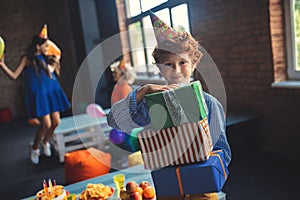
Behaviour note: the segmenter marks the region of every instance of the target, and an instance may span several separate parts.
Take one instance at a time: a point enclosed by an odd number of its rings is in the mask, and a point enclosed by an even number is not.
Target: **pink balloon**
[[[105,116],[106,114],[103,109],[102,109],[100,105],[93,103],[91,104],[89,104],[86,109],[86,112],[89,116],[97,118]]]

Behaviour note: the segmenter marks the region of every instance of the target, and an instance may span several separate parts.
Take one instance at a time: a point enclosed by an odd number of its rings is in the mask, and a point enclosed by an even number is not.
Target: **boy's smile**
[[[160,71],[162,75],[166,80],[168,84],[172,84],[189,83],[190,81],[190,77],[195,68],[187,51],[183,53],[179,54],[174,53],[168,54],[161,58],[160,63],[161,64],[158,64]]]

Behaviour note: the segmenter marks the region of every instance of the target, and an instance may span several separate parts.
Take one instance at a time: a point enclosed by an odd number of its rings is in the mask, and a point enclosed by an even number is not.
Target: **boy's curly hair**
[[[202,57],[203,55],[201,51],[199,49],[199,44],[192,36],[192,35],[184,31],[177,31],[175,36],[169,39],[169,38],[163,41],[158,43],[158,44],[155,48],[152,53],[152,55],[155,61],[155,65],[160,63],[160,58],[167,54],[180,54],[186,52],[188,52],[191,58],[193,64],[197,65]]]

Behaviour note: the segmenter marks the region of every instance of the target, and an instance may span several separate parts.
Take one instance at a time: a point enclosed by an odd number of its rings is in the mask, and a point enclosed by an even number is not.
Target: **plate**
[[[107,198],[106,196],[105,200],[108,199],[114,195],[114,188],[110,187],[111,186],[107,186],[105,187],[109,187],[111,191],[111,193]],[[81,193],[76,195],[77,196],[76,200],[79,200],[79,197]],[[73,200],[72,198],[71,200]],[[84,190],[83,189],[83,191],[84,191]]]
[[[114,188],[110,187],[111,191],[112,191],[111,195],[107,197],[107,199],[113,196],[114,192]]]

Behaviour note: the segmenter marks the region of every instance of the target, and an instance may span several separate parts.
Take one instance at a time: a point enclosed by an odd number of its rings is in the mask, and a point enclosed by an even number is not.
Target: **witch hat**
[[[45,23],[44,25],[40,33],[39,32],[39,37],[44,39],[48,39],[48,35],[47,26]]]
[[[159,43],[167,39],[169,39],[175,36],[176,35],[175,33],[176,31],[172,28],[169,26],[155,15],[151,10],[150,12],[150,16],[151,20],[155,35],[157,42]]]

